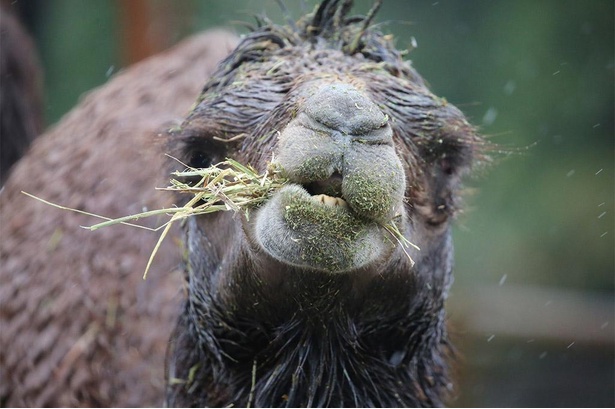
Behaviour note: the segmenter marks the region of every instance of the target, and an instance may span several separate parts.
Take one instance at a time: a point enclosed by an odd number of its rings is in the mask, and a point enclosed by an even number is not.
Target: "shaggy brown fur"
[[[140,276],[156,239],[156,234],[122,226],[93,233],[80,229],[79,225],[91,224],[92,219],[51,208],[21,194],[22,190],[68,206],[112,217],[116,217],[163,205],[154,187],[165,185],[160,132],[179,123],[217,63],[235,44],[235,38],[226,32],[208,32],[185,42],[173,49],[126,70],[89,95],[48,132],[35,141],[27,155],[17,164],[0,197],[0,403],[4,406],[160,406],[163,402],[163,358],[179,300],[180,276],[171,272],[181,259],[173,239],[164,247],[147,281]]]

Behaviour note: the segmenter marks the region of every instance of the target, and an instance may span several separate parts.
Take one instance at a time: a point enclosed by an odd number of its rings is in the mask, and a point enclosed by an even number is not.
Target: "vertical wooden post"
[[[119,15],[122,61],[124,65],[129,65],[161,51],[172,45],[179,29],[178,25],[179,19],[175,17],[177,6],[175,1],[133,0],[116,0]]]

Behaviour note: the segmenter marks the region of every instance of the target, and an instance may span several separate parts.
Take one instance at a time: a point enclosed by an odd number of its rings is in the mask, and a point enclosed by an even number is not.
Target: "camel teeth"
[[[316,200],[316,201],[324,205],[334,207],[338,207],[347,208],[348,206],[347,202],[341,198],[337,197],[334,197],[323,194],[319,194],[312,197]]]

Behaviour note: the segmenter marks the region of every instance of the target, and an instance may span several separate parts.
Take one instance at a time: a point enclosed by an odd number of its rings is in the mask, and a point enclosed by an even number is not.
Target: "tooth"
[[[336,202],[335,198],[334,198],[330,196],[326,196],[325,194],[324,199],[324,203],[329,206],[335,206]]]
[[[321,203],[322,204],[327,206],[347,208],[348,206],[346,202],[346,201],[341,198],[336,197],[332,197],[324,194],[314,195],[313,197],[316,201]]]

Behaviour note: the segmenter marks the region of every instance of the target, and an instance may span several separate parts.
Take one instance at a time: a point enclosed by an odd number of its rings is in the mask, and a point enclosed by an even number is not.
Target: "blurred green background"
[[[415,41],[419,45],[407,56],[436,93],[461,108],[486,137],[500,146],[490,167],[481,169],[467,182],[467,211],[459,217],[455,233],[456,255],[456,280],[448,307],[454,337],[460,350],[457,397],[450,403],[457,406],[615,406],[614,377],[614,188],[615,184],[614,79],[614,2],[610,0],[518,0],[514,1],[456,0],[425,1],[385,0],[377,19],[381,31],[395,35],[398,48],[410,48]],[[274,21],[284,22],[283,12],[274,0],[150,0],[85,1],[81,0],[17,0],[13,7],[18,7],[37,42],[45,70],[47,122],[52,124],[77,103],[81,94],[102,83],[131,61],[166,47],[199,30],[224,25],[241,33],[247,30],[235,21],[253,22],[253,14],[265,14]],[[130,45],[135,39],[135,18],[145,20],[147,50]],[[314,8],[315,1],[285,1],[294,18]],[[372,1],[356,1],[354,12],[365,14]]]

